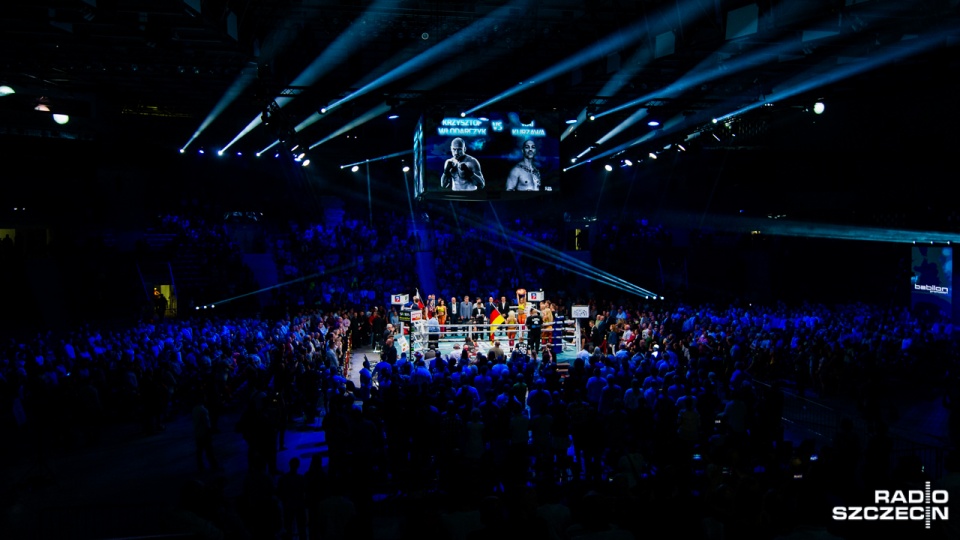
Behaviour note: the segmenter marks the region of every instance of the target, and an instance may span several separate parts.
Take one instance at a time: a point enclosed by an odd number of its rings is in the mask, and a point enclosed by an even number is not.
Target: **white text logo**
[[[945,490],[931,490],[930,482],[926,482],[924,490],[898,490],[894,491],[880,490],[875,491],[874,506],[838,506],[833,508],[833,519],[837,521],[921,521],[925,522],[925,528],[930,529],[932,520],[946,520],[950,517],[948,509],[949,493]]]

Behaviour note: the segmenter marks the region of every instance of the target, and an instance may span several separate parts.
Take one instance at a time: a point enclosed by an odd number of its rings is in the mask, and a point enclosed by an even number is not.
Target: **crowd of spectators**
[[[240,499],[212,504],[210,487],[191,482],[183,491],[185,507],[231,538],[274,538],[303,528],[306,518],[312,537],[371,536],[370,513],[395,519],[400,537],[485,538],[498,534],[559,538],[626,538],[668,534],[696,538],[775,538],[813,526],[856,535],[829,522],[830,506],[861,503],[868,489],[914,487],[930,477],[908,460],[893,462],[886,439],[888,382],[927,382],[957,376],[957,344],[949,320],[919,318],[906,309],[866,305],[724,305],[572,296],[556,303],[556,315],[568,315],[571,304],[587,304],[590,309],[575,358],[560,364],[550,347],[532,356],[518,349],[399,352],[385,326],[398,315],[384,306],[385,293],[418,288],[414,259],[423,249],[433,251],[438,296],[508,296],[520,286],[533,289],[555,279],[556,268],[512,259],[500,236],[485,227],[462,227],[438,217],[429,227],[398,226],[397,215],[385,215],[382,227],[348,219],[335,226],[294,224],[271,240],[282,281],[295,283],[278,289],[278,300],[296,315],[155,319],[109,330],[89,324],[67,332],[44,331],[26,339],[9,339],[0,350],[0,394],[5,411],[3,432],[32,440],[35,447],[97,444],[105,422],[138,422],[145,433],[161,436],[166,423],[190,414],[197,432],[197,468],[219,467],[207,436],[243,438],[248,448],[246,489]],[[782,426],[783,387],[790,385],[801,395],[853,397],[871,430],[870,440],[859,440],[846,423],[829,446],[785,439]],[[277,462],[293,419],[321,423],[329,452],[300,475],[299,462]],[[665,231],[643,224],[623,230],[604,224],[602,235],[616,249],[635,242],[670,243]],[[171,215],[166,223],[187,242],[230,247],[226,228],[194,226]],[[560,250],[561,233],[522,222],[512,224],[526,238]],[[380,343],[379,356],[362,364],[357,385],[348,375],[351,348],[364,346]],[[944,380],[945,403],[960,403],[955,386]],[[948,444],[955,449],[960,434],[953,414]],[[239,412],[237,425],[225,425],[223,416]]]
[[[532,290],[542,286],[558,271],[550,265],[534,264],[510,250],[519,250],[505,241],[503,234],[488,227],[469,226],[440,215],[427,222],[402,218],[394,213],[376,214],[373,227],[364,221],[350,217],[333,226],[316,223],[303,225],[291,222],[285,232],[274,239],[273,250],[281,282],[303,281],[276,291],[277,300],[285,305],[348,304],[375,306],[394,293],[421,287],[442,298],[465,293],[487,295],[524,286]],[[536,229],[530,221],[518,220],[511,224],[511,237],[520,236],[553,249],[561,249],[561,232],[556,229]],[[417,265],[416,258],[418,252],[431,252],[433,268],[425,269]]]
[[[242,251],[238,243],[234,241],[228,225],[223,220],[212,220],[180,214],[164,214],[159,217],[160,224],[159,231],[175,235],[160,252],[175,266],[173,273],[180,276],[180,293],[186,301],[182,307],[187,310],[199,304],[233,297],[254,288],[255,281],[252,272],[242,263]]]
[[[622,305],[596,300],[577,357],[562,367],[553,354],[528,356],[518,350],[486,353],[464,349],[457,354],[398,354],[388,339],[377,362],[363,364],[358,385],[342,375],[350,336],[367,316],[354,309],[302,312],[296,317],[146,321],[129,328],[108,331],[89,326],[64,334],[45,332],[29,340],[7,342],[2,351],[2,390],[9,428],[42,444],[96,444],[103,421],[138,421],[146,433],[160,433],[166,422],[205,407],[212,431],[247,440],[250,490],[234,504],[242,517],[242,537],[271,538],[283,531],[284,508],[302,507],[313,517],[311,532],[333,527],[329,504],[361,517],[371,511],[391,514],[407,536],[416,533],[456,537],[453,531],[473,528],[476,535],[520,528],[534,535],[573,538],[603,532],[624,538],[669,532],[704,538],[722,529],[724,537],[776,537],[806,526],[826,526],[830,504],[854,504],[866,488],[912,486],[928,477],[906,463],[893,463],[876,441],[849,441],[850,434],[839,432],[832,446],[820,447],[783,440],[781,385],[795,383],[801,392],[828,393],[853,388],[871,425],[884,432],[883,394],[862,389],[872,377],[904,377],[930,363],[930,378],[956,369],[936,359],[956,359],[951,327],[947,321],[921,322],[905,311],[880,310],[869,306],[727,306],[637,303]],[[287,428],[300,416],[310,423],[320,417],[329,451],[326,469],[316,459],[302,480],[279,480],[298,471],[276,461]],[[224,425],[220,418],[231,409],[244,412],[236,426]],[[656,520],[638,519],[638,511]]]
[[[442,215],[431,221],[430,228],[435,238],[433,252],[435,259],[436,290],[430,292],[444,298],[466,294],[497,297],[522,287],[531,290],[536,290],[557,282],[558,269],[554,266],[533,261],[523,257],[527,248],[521,247],[521,242],[534,242],[546,249],[562,250],[560,230],[548,226],[537,228],[529,221],[520,219],[505,225],[511,232],[506,236],[496,227],[474,226],[456,222]]]
[[[321,223],[288,223],[287,229],[273,239],[273,254],[277,263],[279,282],[291,284],[275,291],[275,300],[283,305],[304,306],[345,304],[363,306],[381,304],[385,295],[400,289],[401,284],[412,282],[413,255],[414,251],[413,241],[403,219],[392,213],[377,215],[375,226],[360,220],[348,217],[333,225]]]

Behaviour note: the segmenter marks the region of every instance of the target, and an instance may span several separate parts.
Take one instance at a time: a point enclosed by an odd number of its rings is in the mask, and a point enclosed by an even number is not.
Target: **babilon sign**
[[[926,529],[930,529],[932,520],[949,520],[949,493],[945,490],[931,490],[931,482],[925,482],[925,488],[921,490],[875,490],[874,506],[838,506],[833,508],[832,514],[835,521],[923,521]]]

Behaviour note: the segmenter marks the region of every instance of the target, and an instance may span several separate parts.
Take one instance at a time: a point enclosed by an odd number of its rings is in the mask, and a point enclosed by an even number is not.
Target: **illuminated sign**
[[[511,135],[515,137],[546,137],[547,135],[545,130],[541,128],[511,128]]]
[[[935,294],[945,295],[949,295],[950,291],[948,287],[944,287],[933,285],[926,285],[914,284],[914,290],[926,291]]]
[[[536,196],[537,192],[557,192],[560,186],[560,122],[556,112],[493,111],[484,111],[483,116],[458,117],[446,116],[435,118],[428,115],[421,118],[414,134],[414,191],[417,198],[460,200],[483,200],[492,197],[498,200],[509,198],[521,199]],[[454,145],[458,138],[463,144]]]
[[[487,135],[487,128],[483,126],[484,121],[476,118],[454,118],[444,118],[436,130],[436,134],[440,136],[482,137]]]

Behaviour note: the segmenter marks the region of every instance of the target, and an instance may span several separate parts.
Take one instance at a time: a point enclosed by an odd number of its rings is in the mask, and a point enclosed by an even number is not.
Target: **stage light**
[[[70,119],[71,118],[67,115],[63,114],[53,114],[53,119],[56,123],[60,125],[64,125],[68,123]]]
[[[359,167],[358,165],[354,165],[351,169],[352,173],[353,171],[354,173],[359,171]]]
[[[627,159],[625,159],[623,163],[624,163],[625,166],[630,167],[634,164],[633,163],[631,160]]]
[[[677,144],[677,146],[680,150],[685,152],[686,150],[686,148],[681,144]]]
[[[657,159],[657,155],[655,153],[651,152],[647,155],[652,159]]]
[[[242,152],[239,152],[238,150],[237,155],[238,157],[242,157]]]
[[[256,154],[256,157],[260,157],[261,155],[260,151],[259,153],[258,151]]]
[[[274,158],[279,158],[279,153],[275,153]]]
[[[815,114],[819,115],[823,113],[825,109],[825,104],[819,101],[814,104],[813,110]]]
[[[651,120],[646,124],[650,127],[658,127],[660,126],[660,122],[656,120]]]
[[[389,120],[394,120],[399,118],[399,115],[395,114],[393,114],[389,116],[388,117]]]
[[[218,156],[222,156],[223,154],[223,150],[220,150],[217,152]]]
[[[185,153],[185,149],[184,148],[180,148],[182,149],[179,149],[179,153],[181,154]]]
[[[300,146],[298,143],[291,148],[291,152],[296,152],[296,150],[298,150]]]
[[[578,119],[572,118],[565,121],[565,124],[570,125],[576,124]]]
[[[327,108],[325,107],[321,107],[319,110],[319,111],[321,114],[325,114],[327,112]]]
[[[589,120],[594,121],[596,119],[596,115],[595,114],[591,114],[588,116]]]
[[[310,163],[310,161],[311,160],[307,159],[303,161],[302,165],[303,167],[307,167]]]
[[[35,108],[36,111],[46,112],[50,112],[49,108],[46,104],[40,103]]]
[[[607,172],[611,172],[613,169],[613,168],[610,164],[606,164],[604,167],[604,168]]]
[[[404,166],[402,169],[403,172],[406,173],[410,171],[410,167],[408,166]]]
[[[0,96],[4,96],[8,95],[16,93],[15,92],[15,91],[12,87],[4,85],[0,87]]]
[[[204,149],[200,148],[198,151],[199,154],[205,154],[205,153]]]
[[[306,157],[306,153],[302,153],[297,156],[297,160],[302,160]]]
[[[461,118],[465,118],[466,116],[466,112],[461,112],[460,115]]]

